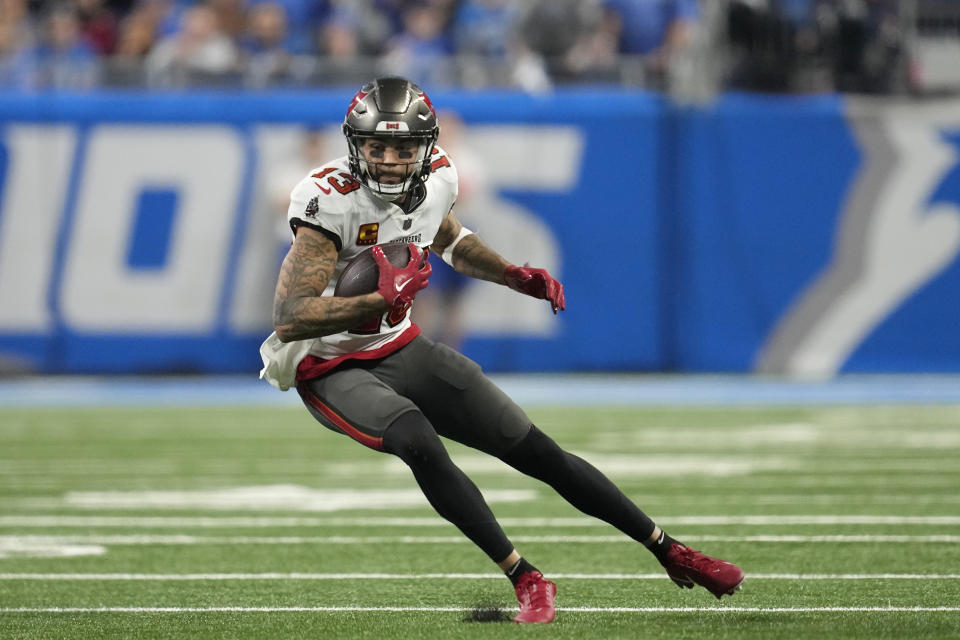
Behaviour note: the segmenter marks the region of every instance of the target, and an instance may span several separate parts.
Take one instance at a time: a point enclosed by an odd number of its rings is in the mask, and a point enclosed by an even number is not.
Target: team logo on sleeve
[[[306,217],[315,218],[317,214],[319,209],[318,204],[318,196],[314,196],[307,204],[304,214]]]
[[[358,232],[356,243],[357,246],[374,245],[377,243],[379,227],[379,223],[368,223],[360,226]]]

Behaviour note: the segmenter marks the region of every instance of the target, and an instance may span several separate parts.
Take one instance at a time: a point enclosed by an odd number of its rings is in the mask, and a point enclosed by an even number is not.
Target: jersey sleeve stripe
[[[324,235],[333,242],[338,252],[342,250],[343,243],[340,237],[335,233],[315,224],[312,224],[295,218],[290,220],[290,226],[294,233],[295,234],[298,227],[307,227]]]

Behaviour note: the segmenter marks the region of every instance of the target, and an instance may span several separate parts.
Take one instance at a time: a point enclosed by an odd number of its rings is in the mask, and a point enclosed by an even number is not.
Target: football
[[[377,290],[379,271],[370,247],[353,258],[342,271],[335,286],[334,296],[349,297],[371,293]],[[399,268],[406,266],[410,259],[410,252],[406,243],[393,243],[380,245],[388,261],[394,266]],[[425,251],[420,263],[421,268],[426,258]]]

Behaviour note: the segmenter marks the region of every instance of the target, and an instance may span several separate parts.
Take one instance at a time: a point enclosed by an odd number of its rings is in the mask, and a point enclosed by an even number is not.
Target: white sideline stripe
[[[724,495],[725,503],[743,505],[799,505],[806,509],[816,505],[920,505],[934,505],[941,507],[946,504],[960,503],[960,495],[910,493],[874,495],[817,493],[790,494],[774,493]],[[67,505],[62,497],[37,497],[24,495],[10,494],[0,499],[0,504],[8,508],[15,506],[21,511],[42,510],[57,513],[64,511],[88,513],[94,512],[96,508],[83,505]],[[675,506],[701,504],[703,498],[684,495],[645,496],[643,502]],[[198,483],[208,481],[224,482],[224,477],[191,476],[192,480]],[[15,476],[5,480],[7,488],[15,488],[22,485]],[[244,516],[253,519],[271,520],[273,516]],[[585,517],[573,518],[560,518],[585,522],[592,520]],[[371,517],[353,518],[337,518],[343,520],[366,520]],[[59,488],[58,482],[52,480],[47,483],[54,488]],[[307,515],[306,520],[322,520]],[[27,483],[31,486],[39,486],[44,483]],[[278,509],[270,509],[269,513],[277,513]],[[6,463],[0,460],[0,468]],[[136,519],[141,516],[128,516]],[[181,516],[170,516],[175,519]]]
[[[219,607],[12,607],[0,608],[0,614],[24,613],[234,613],[313,612],[459,612],[472,611],[473,607],[382,606],[374,607],[349,606],[277,607],[255,607],[223,606]],[[940,606],[934,607],[912,606],[885,606],[881,607],[557,607],[556,611],[565,612],[609,613],[804,613],[829,612],[861,612],[868,613],[891,612],[914,612],[923,613],[960,611],[960,606]]]
[[[176,517],[153,516],[139,517],[117,516],[11,516],[0,516],[0,526],[73,527],[103,526],[130,527],[294,527],[373,526],[440,527],[450,526],[445,520],[433,517],[382,517],[350,518],[294,517]],[[758,526],[783,525],[960,525],[960,516],[827,515],[806,515],[681,516],[658,518],[659,523],[670,526],[723,525]],[[593,518],[576,517],[538,518],[508,517],[499,520],[504,527],[605,527],[609,525]]]
[[[370,537],[336,536],[317,537],[303,536],[258,537],[244,536],[141,535],[0,535],[0,550],[7,548],[33,544],[170,545],[193,545],[214,544],[218,545],[325,544],[451,544],[472,543],[464,536],[374,536]],[[831,542],[864,543],[914,542],[919,543],[960,543],[960,535],[935,534],[931,535],[766,535],[742,536],[684,535],[684,542],[734,542],[789,543]],[[516,542],[539,543],[636,543],[625,535],[577,536],[531,536],[517,535],[510,538]]]
[[[0,573],[0,580],[73,581],[195,581],[264,580],[433,580],[437,579],[464,580],[489,579],[502,581],[502,574],[480,573],[429,573],[407,574],[377,573],[290,573],[268,572],[259,573],[148,574],[138,573]],[[748,580],[796,580],[800,581],[857,580],[960,580],[960,574],[909,574],[887,573],[865,574],[759,574],[747,574]],[[626,573],[594,574],[580,573],[552,573],[549,577],[553,579],[576,580],[659,580],[668,578],[665,573],[630,574]]]

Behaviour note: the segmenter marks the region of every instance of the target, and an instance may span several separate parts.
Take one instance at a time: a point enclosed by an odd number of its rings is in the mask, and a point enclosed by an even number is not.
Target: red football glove
[[[380,246],[376,246],[371,250],[379,272],[377,293],[383,296],[391,308],[389,317],[391,322],[399,322],[410,307],[417,292],[428,285],[428,279],[432,272],[432,268],[428,261],[424,260],[424,266],[419,268],[419,264],[423,257],[423,253],[413,243],[409,243],[410,260],[406,266],[401,268],[395,267],[389,262]]]
[[[506,268],[504,275],[505,284],[512,289],[530,296],[540,299],[545,299],[550,301],[554,315],[560,310],[565,310],[565,299],[562,283],[556,280],[544,269],[534,268],[527,266],[519,267],[514,264]]]

